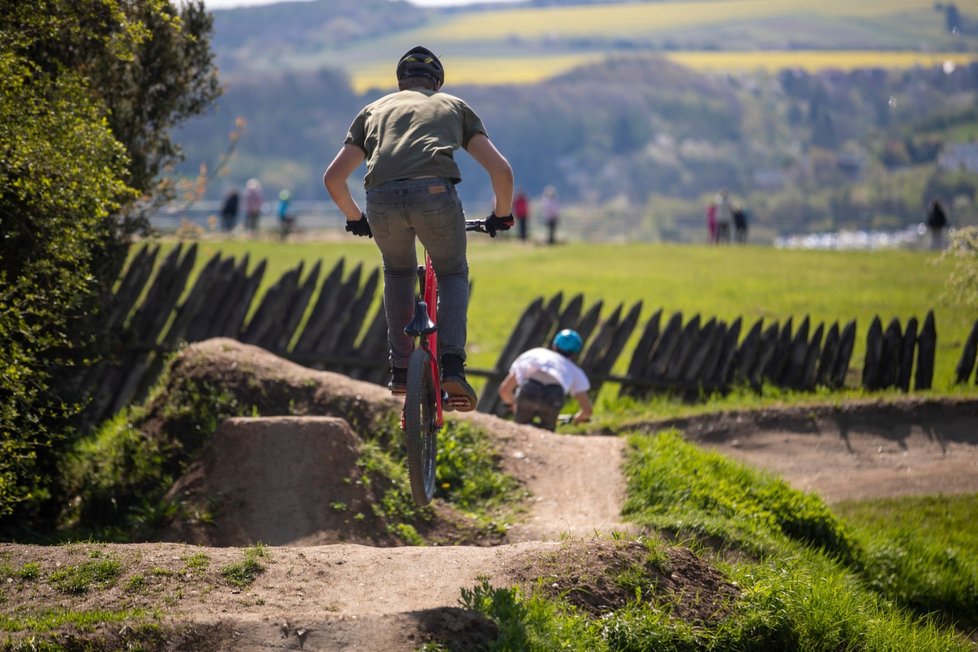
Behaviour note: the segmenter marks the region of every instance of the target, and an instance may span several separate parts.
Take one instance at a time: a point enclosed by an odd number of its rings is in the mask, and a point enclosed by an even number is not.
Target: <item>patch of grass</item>
[[[878,547],[860,530],[837,518],[818,498],[789,488],[783,481],[683,441],[674,430],[651,436],[631,436],[627,470],[630,494],[625,509],[639,524],[660,528],[719,548],[736,547],[755,555],[755,560],[723,565],[743,591],[737,614],[716,632],[718,649],[929,649],[966,649],[967,645],[939,624],[940,619],[924,616],[934,611],[904,600],[919,616],[892,606],[895,595],[865,582],[867,561],[875,558]],[[924,576],[890,568],[911,583]],[[924,560],[921,566],[932,572],[937,566]],[[767,643],[756,648],[758,639]],[[958,521],[950,529],[962,527]]]
[[[126,581],[125,590],[131,592],[138,592],[142,590],[146,587],[146,579],[144,575],[140,574],[134,574]]]
[[[757,553],[777,548],[779,536],[817,547],[842,559],[851,559],[854,551],[851,536],[819,497],[797,491],[775,475],[756,471],[716,453],[703,450],[683,440],[676,430],[667,430],[654,435],[638,435],[629,437],[630,456],[627,466],[629,494],[622,514],[663,529],[680,532],[693,527],[710,536],[718,537],[730,545]]]
[[[481,513],[525,497],[515,478],[502,473],[498,467],[498,453],[489,435],[482,429],[467,422],[450,420],[439,435],[436,474],[437,482],[435,495],[467,511]]]
[[[466,608],[480,613],[495,622],[500,632],[490,649],[503,650],[540,650],[595,651],[608,649],[596,635],[596,628],[587,618],[571,609],[565,608],[557,601],[526,596],[517,588],[495,588],[484,578],[480,583],[471,589],[461,589],[460,603]]]
[[[16,574],[15,577],[23,581],[28,581],[36,579],[40,576],[40,572],[41,568],[39,563],[31,562],[26,562],[19,570]]]
[[[47,580],[63,593],[78,595],[86,593],[93,588],[103,588],[113,585],[122,571],[122,565],[119,561],[108,558],[101,558],[79,564],[67,566],[51,573]]]
[[[373,513],[385,522],[389,533],[408,543],[420,543],[415,525],[430,521],[433,516],[430,506],[420,507],[415,504],[411,495],[404,452],[383,446],[378,441],[364,441],[357,464],[361,472],[360,480],[372,491],[377,500],[372,506]]]
[[[268,557],[267,548],[259,542],[245,550],[245,558],[241,561],[223,567],[220,573],[232,586],[243,587],[250,585],[266,569],[260,560]]]
[[[199,552],[191,555],[185,559],[185,563],[187,571],[193,573],[202,573],[210,566],[210,558],[204,552]]]
[[[978,495],[927,496],[843,503],[832,507],[851,528],[865,553],[859,560],[858,569],[867,584],[880,594],[919,613],[940,613],[964,628],[978,628],[978,535],[975,528],[975,516],[978,512]]]
[[[72,626],[85,631],[91,631],[100,625],[108,623],[116,623],[144,619],[147,615],[147,611],[140,609],[128,609],[119,611],[99,610],[84,610],[80,611],[62,610],[56,610],[28,616],[17,616],[0,613],[0,631],[11,632],[19,632],[28,631],[41,633],[58,629],[67,626]]]
[[[28,562],[23,564],[19,569],[6,564],[0,565],[0,579],[4,579],[8,578],[25,582],[37,579],[40,575],[41,568],[40,564],[33,562]]]

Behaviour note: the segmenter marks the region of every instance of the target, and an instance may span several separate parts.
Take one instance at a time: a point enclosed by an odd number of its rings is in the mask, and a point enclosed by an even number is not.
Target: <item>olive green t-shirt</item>
[[[466,147],[470,139],[477,134],[486,134],[482,121],[464,101],[446,93],[421,89],[410,89],[389,94],[364,107],[354,119],[344,143],[357,146],[365,152],[367,171],[364,184],[367,191],[394,179],[434,176],[450,178],[457,184],[462,178],[452,153],[460,147]]]

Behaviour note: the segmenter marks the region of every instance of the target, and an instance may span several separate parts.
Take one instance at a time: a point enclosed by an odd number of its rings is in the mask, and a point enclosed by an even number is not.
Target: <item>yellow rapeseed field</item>
[[[978,59],[976,54],[873,51],[786,51],[708,52],[685,51],[669,53],[668,58],[682,65],[701,71],[717,71],[724,72],[759,69],[773,71],[789,68],[799,68],[811,71],[830,69],[850,70],[860,68],[909,68],[918,66],[929,67],[940,65],[956,66],[963,65]]]
[[[978,54],[870,51],[682,51],[665,53],[661,55],[679,64],[701,72],[737,72],[754,70],[775,71],[787,68],[798,68],[813,72],[829,69],[850,70],[858,68],[908,68],[917,66],[962,65],[978,60]],[[599,62],[611,56],[622,58],[622,55],[596,54],[507,57],[445,57],[444,62],[450,71],[451,85],[474,84],[525,84],[536,83],[568,71],[583,64]],[[350,70],[356,92],[363,92],[371,88],[388,89],[394,87],[389,61]],[[635,57],[650,58],[648,53]]]

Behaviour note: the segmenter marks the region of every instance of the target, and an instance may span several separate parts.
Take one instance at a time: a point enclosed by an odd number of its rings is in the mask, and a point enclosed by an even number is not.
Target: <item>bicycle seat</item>
[[[427,309],[427,303],[423,300],[416,301],[415,313],[411,322],[405,326],[404,331],[408,336],[417,337],[434,333],[437,329],[437,325],[430,320]]]

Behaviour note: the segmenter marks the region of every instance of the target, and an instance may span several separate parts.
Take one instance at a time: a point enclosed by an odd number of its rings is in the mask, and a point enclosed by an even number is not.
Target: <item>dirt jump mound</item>
[[[360,441],[346,420],[332,417],[271,417],[267,418],[232,418],[223,422],[202,452],[200,458],[169,492],[168,499],[197,514],[199,518],[175,522],[161,538],[165,540],[215,546],[247,546],[259,541],[269,545],[316,545],[341,541],[364,543],[390,543],[390,537],[384,535],[384,525],[371,512],[373,497],[363,482],[356,463],[360,453]]]

